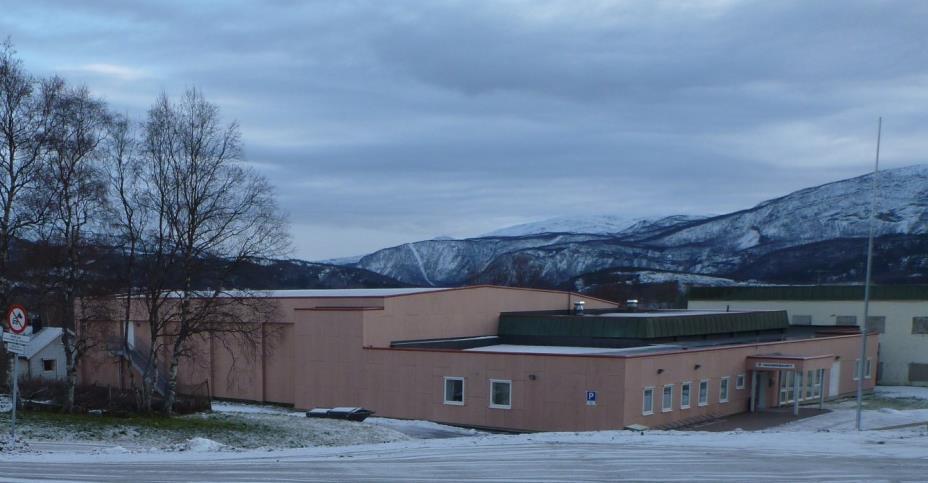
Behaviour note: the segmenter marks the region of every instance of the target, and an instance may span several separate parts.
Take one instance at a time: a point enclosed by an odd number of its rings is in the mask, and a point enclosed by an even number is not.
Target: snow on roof
[[[590,355],[613,355],[637,352],[641,351],[643,348],[651,350],[662,349],[678,349],[682,346],[666,344],[658,345],[651,345],[643,347],[614,348],[594,347],[564,346],[543,346],[501,344],[467,349],[464,351],[477,352],[529,353],[536,354]]]
[[[31,359],[40,351],[56,340],[60,340],[62,332],[62,329],[58,327],[45,327],[37,333],[33,335],[26,347],[26,353],[21,355],[27,359]]]

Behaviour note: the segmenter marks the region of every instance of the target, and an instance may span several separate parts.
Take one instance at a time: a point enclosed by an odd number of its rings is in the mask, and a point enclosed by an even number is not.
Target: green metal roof
[[[784,300],[807,301],[829,301],[864,300],[864,285],[811,285],[809,286],[748,286],[726,287],[690,287],[688,294],[688,300]],[[877,285],[871,287],[871,300],[921,300],[928,301],[928,285]]]
[[[646,339],[735,333],[789,328],[786,311],[688,313],[680,310],[679,313],[648,316],[640,313],[632,316],[593,314],[579,316],[538,313],[504,313],[500,315],[499,336],[527,336]]]

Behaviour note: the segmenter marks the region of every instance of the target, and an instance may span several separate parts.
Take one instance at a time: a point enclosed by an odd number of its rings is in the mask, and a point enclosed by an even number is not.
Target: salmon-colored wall
[[[430,293],[425,296],[407,296],[385,298],[385,311],[369,314],[365,317],[364,347],[388,347],[394,341],[497,335],[499,313],[510,311],[562,310],[572,309],[575,301],[584,300],[586,308],[615,308],[618,304],[566,292],[498,287],[478,286]]]
[[[670,354],[628,358],[626,367],[625,386],[630,393],[626,401],[625,411],[627,424],[639,424],[652,427],[667,425],[685,420],[718,417],[748,411],[752,373],[746,365],[746,357],[777,352],[792,355],[816,355],[835,354],[842,362],[839,384],[839,395],[851,394],[856,390],[856,382],[853,378],[853,363],[859,353],[860,337],[853,335],[846,336],[744,346],[720,347],[707,350],[694,350]],[[674,384],[672,412],[663,412],[661,406],[663,385]],[[654,386],[654,415],[643,415],[644,388]],[[692,381],[690,409],[680,408],[681,383]],[[698,406],[698,386],[701,379],[709,379],[708,405]],[[729,399],[727,403],[719,403],[721,377],[730,376]],[[777,381],[774,372],[770,372],[774,386],[767,389],[768,407],[776,406]],[[877,335],[870,335],[869,350],[875,372],[877,358]],[[736,389],[736,378],[738,374],[745,374],[745,389]],[[823,383],[823,389],[827,394],[830,372],[828,368]],[[876,377],[864,380],[865,389],[872,389]]]

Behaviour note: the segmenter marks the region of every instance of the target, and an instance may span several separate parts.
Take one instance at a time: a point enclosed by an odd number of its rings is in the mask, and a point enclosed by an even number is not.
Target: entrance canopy
[[[783,370],[794,371],[801,373],[811,370],[826,369],[830,368],[835,358],[835,354],[828,354],[808,356],[775,353],[773,354],[765,354],[753,356],[748,356],[746,362],[747,370],[752,371],[779,371]]]

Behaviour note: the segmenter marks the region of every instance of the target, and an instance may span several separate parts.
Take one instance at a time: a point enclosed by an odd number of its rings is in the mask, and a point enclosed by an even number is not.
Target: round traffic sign
[[[20,305],[11,305],[7,314],[7,325],[11,332],[15,334],[23,334],[26,330],[29,324],[26,309]]]

